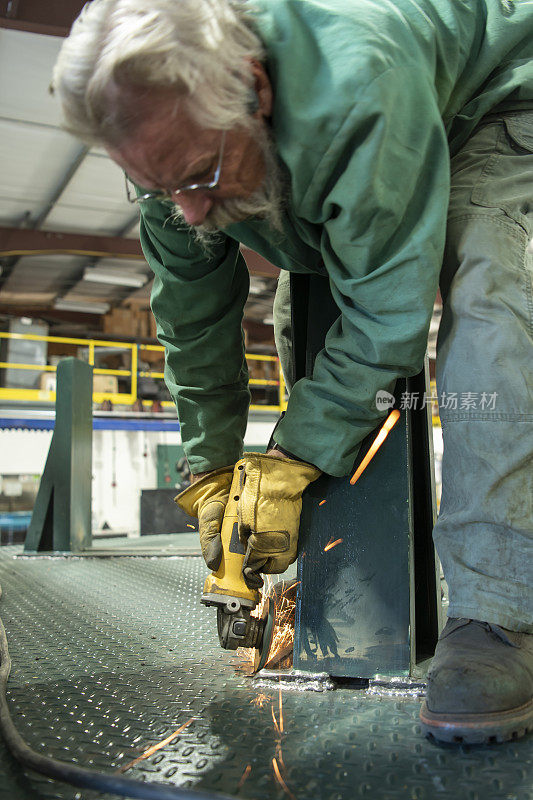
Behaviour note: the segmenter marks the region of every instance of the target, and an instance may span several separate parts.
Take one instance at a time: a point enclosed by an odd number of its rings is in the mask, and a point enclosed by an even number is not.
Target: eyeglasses
[[[203,183],[194,183],[181,186],[177,188],[165,190],[156,190],[139,195],[134,195],[130,190],[130,180],[125,173],[125,179],[126,193],[128,201],[133,204],[153,200],[168,201],[172,202],[173,197],[178,196],[183,193],[200,190],[212,190],[218,188],[220,177],[225,145],[226,135],[226,131],[223,131],[222,135],[217,163],[213,177],[209,182]]]

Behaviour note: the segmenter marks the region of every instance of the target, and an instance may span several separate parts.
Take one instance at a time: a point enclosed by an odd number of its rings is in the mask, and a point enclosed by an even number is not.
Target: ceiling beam
[[[39,255],[77,255],[95,258],[120,258],[145,260],[138,240],[119,237],[31,230],[0,226],[0,258]],[[258,254],[247,248],[243,248],[243,254],[251,274],[263,277],[277,277],[280,270]]]
[[[80,312],[66,311],[43,306],[28,304],[16,306],[0,302],[0,316],[13,317],[23,316],[31,318],[44,320],[50,323],[60,323],[76,325],[80,325]],[[242,325],[247,330],[250,342],[263,343],[273,343],[273,327],[245,318]],[[83,314],[83,324],[92,330],[93,335],[101,330],[103,315]],[[131,337],[115,334],[111,338],[118,341],[130,341]]]
[[[65,311],[46,306],[27,304],[18,306],[0,302],[0,316],[13,317],[18,317],[22,316],[34,319],[42,319],[49,322],[60,322],[76,324],[81,324],[80,317],[80,313],[76,311]],[[96,329],[101,325],[102,315],[90,314],[83,314],[83,323]]]
[[[0,226],[0,258],[16,256],[47,255],[77,255],[93,257],[111,258],[144,259],[139,240],[119,237],[74,233],[66,233],[13,228]]]
[[[0,0],[0,27],[35,33],[51,35],[63,37],[67,36],[74,20],[79,14],[86,0],[38,0],[37,0]]]

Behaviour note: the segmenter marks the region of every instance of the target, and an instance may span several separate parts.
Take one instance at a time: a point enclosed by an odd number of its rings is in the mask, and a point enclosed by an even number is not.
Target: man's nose
[[[194,226],[200,225],[204,222],[205,218],[213,205],[213,200],[205,194],[200,192],[193,191],[181,193],[175,197],[175,201],[180,208],[187,224]]]

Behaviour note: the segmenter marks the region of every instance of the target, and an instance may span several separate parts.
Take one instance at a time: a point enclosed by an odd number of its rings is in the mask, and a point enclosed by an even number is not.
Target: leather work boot
[[[429,672],[426,698],[421,708],[420,717],[424,733],[444,742],[469,743],[493,743],[521,737],[533,728],[533,635],[504,629],[494,624],[467,619],[449,619],[440,637]]]

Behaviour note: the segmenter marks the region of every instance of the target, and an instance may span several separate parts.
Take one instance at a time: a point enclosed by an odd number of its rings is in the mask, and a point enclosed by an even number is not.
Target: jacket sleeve
[[[312,376],[298,381],[291,394],[286,413],[276,430],[275,439],[282,447],[334,476],[346,475],[351,469],[362,439],[378,425],[384,414],[376,409],[375,398],[378,389],[392,390],[397,378],[415,375],[422,367],[443,252],[450,183],[449,151],[431,76],[421,70],[395,66],[373,80],[355,104],[319,164],[305,197],[309,212],[313,203],[322,215],[321,251],[339,316],[327,334],[324,348],[317,357]]]
[[[249,402],[248,374],[244,353],[242,318],[249,287],[249,275],[237,242],[222,235],[207,251],[193,239],[187,228],[170,219],[168,211],[163,204],[153,201],[143,204],[140,234],[143,252],[155,276],[151,298],[152,310],[156,319],[158,338],[165,347],[165,381],[176,403],[184,448],[193,474],[234,463],[242,454]]]

